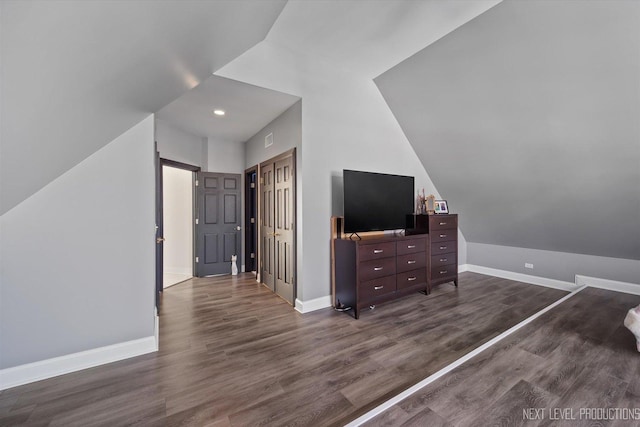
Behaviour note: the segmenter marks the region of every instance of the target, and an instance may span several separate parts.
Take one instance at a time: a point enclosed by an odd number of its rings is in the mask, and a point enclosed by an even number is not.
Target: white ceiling
[[[201,84],[161,109],[157,114],[157,118],[183,130],[202,137],[210,137],[224,141],[245,142],[300,99],[294,96],[217,76],[211,76]],[[223,116],[217,116],[213,114],[213,109],[222,109],[227,113]]]

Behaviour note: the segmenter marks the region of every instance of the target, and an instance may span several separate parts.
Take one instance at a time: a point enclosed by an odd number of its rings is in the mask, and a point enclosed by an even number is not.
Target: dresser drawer
[[[443,266],[451,264],[457,265],[457,254],[454,252],[450,253],[442,254],[431,256],[431,267],[432,269]]]
[[[429,232],[430,234],[436,231],[442,230],[457,229],[457,215],[433,215],[429,217]]]
[[[396,242],[382,242],[384,243],[360,244],[358,250],[358,260],[361,261],[371,260],[384,258],[391,257],[396,255]]]
[[[397,289],[399,290],[411,287],[418,285],[423,285],[426,287],[426,268],[422,268],[416,270],[400,273],[397,276]]]
[[[371,300],[383,295],[395,292],[396,290],[396,275],[392,275],[360,283],[358,287],[358,295],[361,300]]]
[[[431,231],[431,242],[433,243],[437,242],[452,241],[457,241],[457,229],[445,229],[437,231],[435,230]]]
[[[426,252],[418,252],[420,253],[406,254],[408,255],[397,256],[396,271],[399,273],[426,267]]]
[[[447,241],[443,242],[436,242],[431,244],[431,255],[441,254],[448,253],[457,253],[457,241]]]
[[[426,238],[422,238],[418,239],[404,240],[397,242],[397,255],[401,255],[413,253],[426,251]]]
[[[450,265],[438,266],[431,266],[431,274],[430,276],[433,281],[443,278],[454,277],[457,275],[457,264],[448,264]]]
[[[358,269],[359,271],[359,280],[362,282],[390,275],[395,275],[396,271],[396,260],[395,256],[390,258],[386,258],[361,262]]]

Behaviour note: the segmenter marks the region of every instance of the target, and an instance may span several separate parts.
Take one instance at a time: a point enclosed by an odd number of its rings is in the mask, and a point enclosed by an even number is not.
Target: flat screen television
[[[344,229],[345,233],[402,229],[406,228],[406,215],[414,212],[414,177],[350,170],[343,170],[344,196]]]

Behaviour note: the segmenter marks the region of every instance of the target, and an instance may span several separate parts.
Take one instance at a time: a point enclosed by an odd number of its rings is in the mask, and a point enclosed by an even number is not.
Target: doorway
[[[258,168],[258,188],[259,224],[257,228],[258,237],[259,281],[294,306],[296,295],[296,190],[295,181],[296,177],[295,148],[260,164]]]
[[[193,177],[195,173],[200,171],[200,167],[171,160],[160,158],[156,142],[155,159],[156,181],[156,282],[155,286],[156,290],[156,307],[159,306],[160,297],[165,287],[165,281],[164,277],[165,267],[165,209],[166,209],[164,200],[165,194],[164,190],[165,178],[165,171],[174,172],[170,169],[178,169],[187,172],[191,177],[191,184],[188,190],[184,187],[182,191],[191,194],[191,205],[183,208],[190,212],[190,225],[185,233],[191,236],[191,268],[186,267],[182,271],[182,276],[189,274],[193,275],[193,238],[194,234],[193,221],[193,215],[194,209],[193,200]],[[167,281],[168,286],[176,283],[172,283],[172,278]],[[171,240],[181,239],[183,236],[178,237],[171,237]]]
[[[194,172],[187,170],[166,165],[162,166],[163,185],[163,235],[164,239],[163,246],[163,289],[189,279],[193,277],[193,208],[194,204],[193,189]]]

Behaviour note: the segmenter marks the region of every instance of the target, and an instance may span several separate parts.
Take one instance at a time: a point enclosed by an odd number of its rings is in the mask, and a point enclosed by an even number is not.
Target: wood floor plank
[[[640,296],[588,288],[540,317],[513,334],[391,408],[392,412],[402,414],[399,424],[406,422],[406,415],[434,412],[448,422],[458,426],[477,425],[514,425],[569,426],[640,425],[640,420],[598,420],[578,419],[582,408],[640,408],[640,356],[635,349],[635,340],[621,324],[626,311],[640,302]],[[545,410],[545,416],[538,420],[528,420],[523,417],[522,409],[536,408]],[[558,413],[552,418],[551,410],[565,411],[577,419],[562,420]],[[500,304],[523,301],[520,297],[511,296],[500,299]],[[389,419],[389,415],[383,413],[365,425],[379,425],[379,419]],[[489,316],[485,322],[492,323]]]
[[[516,323],[540,307],[564,296],[565,292],[472,273],[462,273],[459,278],[459,287],[441,285],[429,296],[417,293],[364,312],[358,321],[346,314],[326,309],[302,315],[255,280],[251,274],[189,280],[164,290],[160,308],[160,348],[158,352],[101,366],[0,392],[0,418],[16,425],[230,425],[302,425],[325,426],[342,425],[421,380]],[[426,422],[445,425],[448,420],[433,409],[414,407],[395,409],[410,426]],[[522,360],[537,360],[536,355],[525,352],[514,344],[501,350],[527,353],[514,356]],[[495,384],[484,384],[483,390],[508,390],[515,382],[499,381]],[[619,300],[609,299],[608,305],[619,311],[623,305]]]

